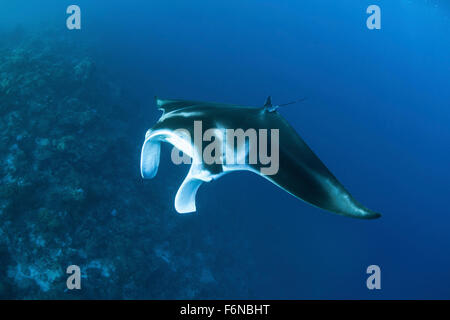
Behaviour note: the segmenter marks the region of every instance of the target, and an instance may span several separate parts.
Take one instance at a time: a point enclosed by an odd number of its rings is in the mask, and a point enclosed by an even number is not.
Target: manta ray
[[[163,113],[161,117],[153,127],[146,132],[145,139],[142,147],[140,168],[142,177],[146,179],[152,179],[156,174],[159,166],[161,142],[166,142],[172,145],[193,160],[189,172],[180,187],[175,198],[175,210],[180,213],[187,213],[196,211],[195,199],[197,191],[202,184],[219,178],[227,173],[245,170],[258,174],[292,195],[316,207],[338,214],[355,218],[368,219],[378,218],[380,214],[368,209],[355,200],[352,196],[328,169],[297,133],[294,129],[278,112],[278,106],[273,106],[269,97],[263,107],[256,107],[210,102],[182,100],[168,100],[156,98],[156,104]],[[195,122],[201,122],[203,129],[216,128],[220,129],[233,128],[274,131],[278,132],[278,170],[273,174],[262,174],[264,165],[260,163],[230,163],[226,161],[226,154],[219,154],[220,162],[208,163],[200,160],[203,150],[191,137],[195,134]],[[248,156],[248,140],[244,147],[237,144],[230,150],[228,141],[218,141],[227,146],[221,149],[225,153],[239,149],[238,156]]]

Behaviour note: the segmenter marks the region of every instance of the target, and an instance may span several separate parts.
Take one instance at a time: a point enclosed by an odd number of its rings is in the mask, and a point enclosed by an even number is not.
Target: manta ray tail
[[[306,98],[304,98],[286,103],[277,105],[273,105],[271,100],[271,96],[268,96],[264,105],[264,110],[268,112],[272,112],[276,111],[279,107],[286,106],[302,102],[306,100]]]

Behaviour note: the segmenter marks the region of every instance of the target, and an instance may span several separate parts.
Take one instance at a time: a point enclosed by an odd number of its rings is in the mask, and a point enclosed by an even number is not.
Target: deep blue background
[[[250,289],[248,297],[267,298],[450,298],[449,172],[450,74],[450,6],[444,1],[411,0],[333,1],[329,0],[299,1],[170,1],[20,1],[1,4],[0,28],[12,28],[19,24],[65,28],[65,10],[69,4],[79,4],[82,10],[82,31],[69,31],[81,33],[83,38],[96,41],[107,64],[124,86],[131,90],[141,103],[135,108],[146,107],[148,119],[136,118],[136,125],[142,128],[142,135],[159,117],[152,96],[206,100],[262,106],[267,95],[271,94],[275,103],[282,103],[303,97],[309,98],[304,103],[287,107],[280,111],[328,167],[356,198],[368,207],[383,214],[381,220],[361,221],[325,213],[298,200],[258,176],[248,173],[232,174],[202,187],[197,198],[198,216],[180,216],[180,219],[205,219],[215,234],[220,233],[223,240],[238,238],[243,244],[241,265],[236,271],[243,270]],[[175,191],[188,168],[179,169],[163,162],[154,186],[173,184]],[[372,264],[380,265],[382,272],[382,291],[367,291],[365,269]],[[366,8],[371,4],[380,5],[382,12],[382,30],[366,29]]]

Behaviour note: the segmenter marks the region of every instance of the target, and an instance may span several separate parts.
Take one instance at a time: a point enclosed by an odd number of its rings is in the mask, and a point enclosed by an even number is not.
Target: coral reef
[[[220,265],[221,254],[211,241],[203,241],[201,233],[197,238],[184,230],[207,229],[198,219],[181,218],[172,210],[173,191],[156,190],[140,179],[138,170],[139,150],[143,132],[133,124],[138,120],[128,97],[124,97],[121,89],[90,53],[89,47],[73,43],[60,34],[31,35],[24,32],[17,36],[4,37],[0,46],[0,292],[0,298],[24,299],[63,299],[94,298],[100,299],[159,298],[202,298],[227,296],[230,287],[245,293],[243,283]],[[83,276],[82,290],[68,291],[66,287],[66,268],[72,264],[80,265]]]

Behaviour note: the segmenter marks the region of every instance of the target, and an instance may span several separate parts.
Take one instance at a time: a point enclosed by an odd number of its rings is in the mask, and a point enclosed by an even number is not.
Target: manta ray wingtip
[[[368,218],[371,219],[377,219],[381,217],[382,215],[379,213],[375,213],[370,217]]]
[[[357,216],[351,216],[353,217],[362,219],[371,220],[377,219],[381,217],[381,214],[376,212],[370,211],[369,211],[363,215]]]

